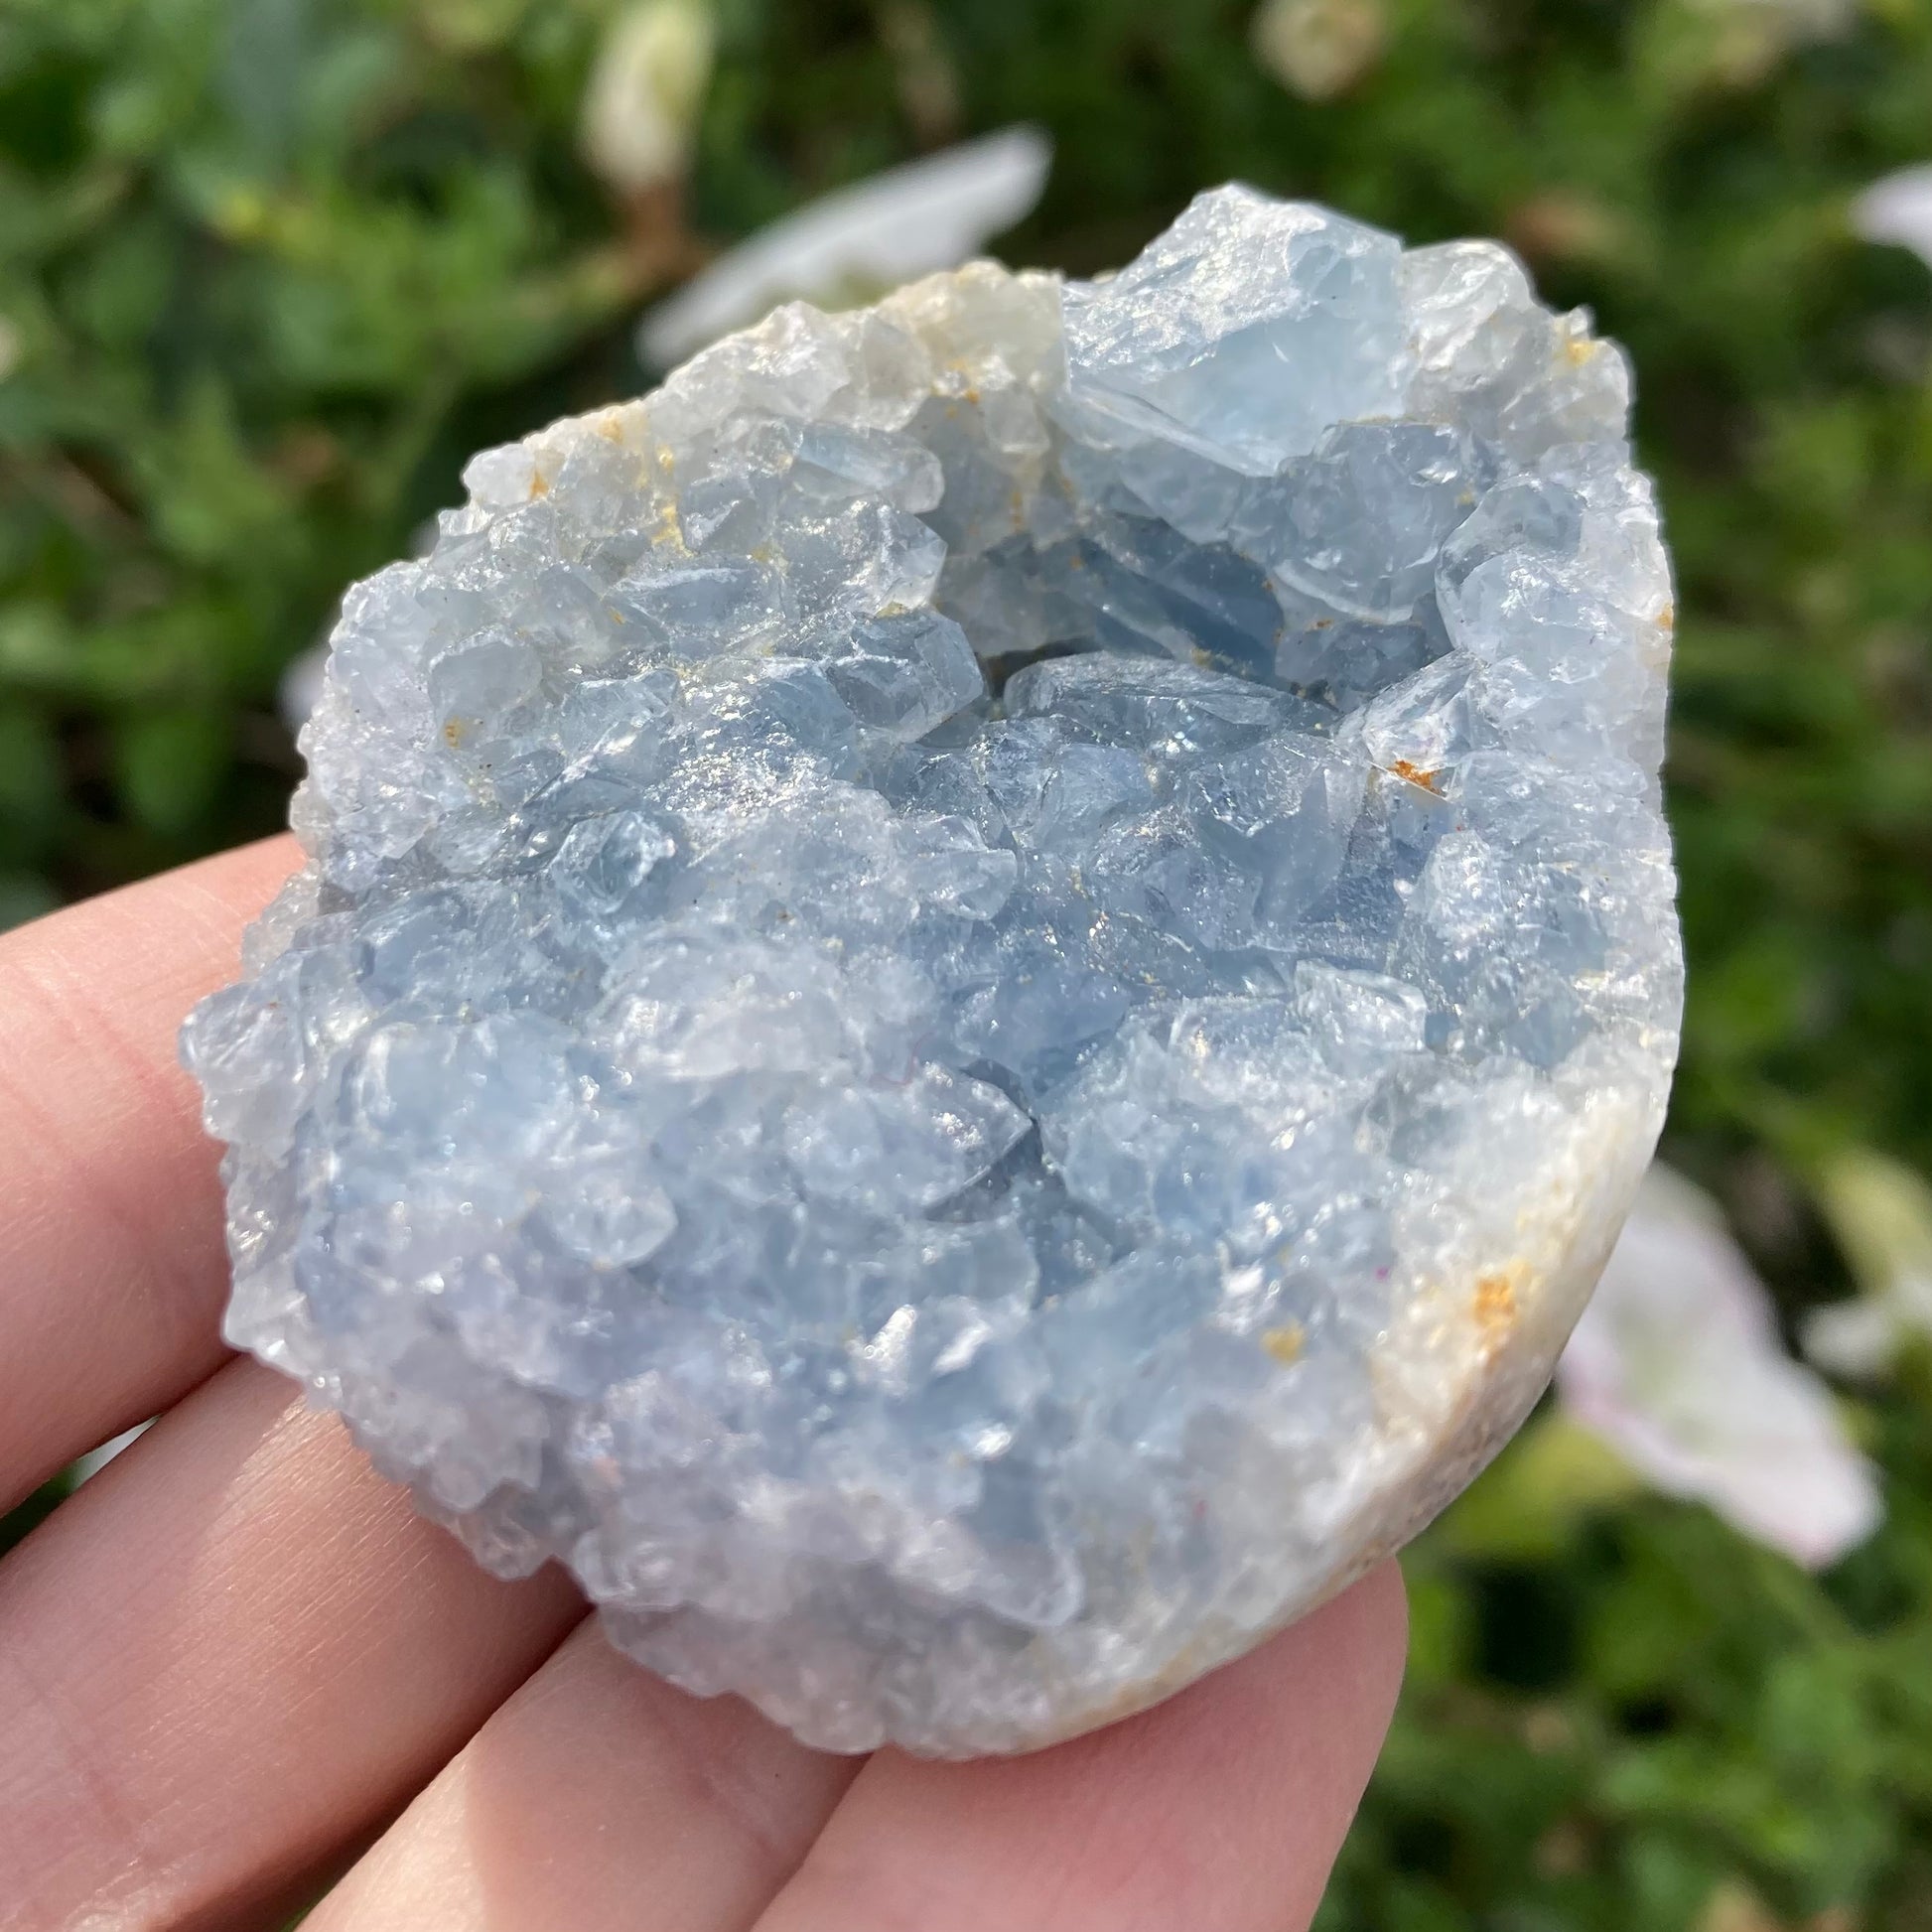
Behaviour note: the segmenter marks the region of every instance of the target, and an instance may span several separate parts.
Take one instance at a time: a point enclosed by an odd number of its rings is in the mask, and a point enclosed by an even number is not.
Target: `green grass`
[[[71,1484],[66,1475],[44,1486],[9,1514],[0,1518],[0,1556],[14,1548],[53,1513],[70,1492]]]

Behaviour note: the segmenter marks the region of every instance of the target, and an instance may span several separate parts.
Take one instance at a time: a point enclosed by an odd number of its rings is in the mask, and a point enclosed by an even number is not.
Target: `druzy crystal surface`
[[[233,1341],[297,1376],[496,1572],[568,1563],[631,1654],[697,1691],[740,1691],[814,1744],[961,1752],[1029,1747],[1134,1709],[1256,1641],[1411,1534],[1522,1418],[1600,1266],[1655,1139],[1675,1050],[1681,975],[1659,784],[1671,593],[1650,487],[1629,467],[1626,365],[1578,316],[1551,316],[1506,251],[1480,242],[1416,249],[1330,213],[1231,188],[1202,198],[1127,271],[1089,285],[977,265],[842,318],[795,306],[699,357],[654,394],[479,457],[431,554],[356,588],[338,628],[294,819],[311,861],[250,937],[246,979],[196,1014],[185,1046],[228,1155]]]

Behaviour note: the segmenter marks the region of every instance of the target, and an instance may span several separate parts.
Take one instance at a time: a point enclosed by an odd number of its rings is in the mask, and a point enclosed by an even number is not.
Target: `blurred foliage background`
[[[1671,790],[1694,974],[1671,1157],[1717,1191],[1792,1321],[1850,1287],[1814,1198],[1822,1166],[1865,1146],[1932,1170],[1932,283],[1922,262],[1851,232],[1850,198],[1877,175],[1932,156],[1932,0],[1303,0],[1300,92],[1258,61],[1247,0],[716,0],[717,58],[686,189],[615,197],[579,158],[583,89],[620,0],[0,0],[0,924],[274,827],[298,766],[274,700],[284,666],[322,632],[344,584],[403,551],[472,449],[640,386],[631,324],[670,279],[810,196],[965,134],[1030,118],[1058,145],[1047,200],[1002,254],[1087,272],[1125,258],[1200,187],[1232,177],[1332,203],[1421,240],[1493,232],[1524,252],[1553,301],[1588,303],[1636,358],[1642,455],[1661,481],[1683,592]],[[1821,1581],[1744,1542],[1699,1509],[1645,1496],[1574,1432],[1546,1417],[1412,1556],[1416,1662],[1396,1733],[1324,1912],[1323,1932],[1895,1932],[1932,1927],[1932,1372],[1911,1362],[1853,1412],[1886,1478],[1887,1528]]]

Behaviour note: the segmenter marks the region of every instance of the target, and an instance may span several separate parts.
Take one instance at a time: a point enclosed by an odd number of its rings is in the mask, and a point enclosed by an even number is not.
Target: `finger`
[[[485,1577],[451,1538],[415,1516],[404,1493],[377,1478],[335,1418],[305,1410],[286,1381],[251,1362],[234,1362],[207,1381],[0,1564],[0,1927],[6,1932],[247,1926],[389,1820],[583,1615],[581,1599],[554,1571],[510,1587]]]
[[[1066,1745],[1020,1760],[933,1765],[884,1751],[869,1761],[793,1880],[758,1925],[758,1932],[982,1932],[989,1926],[1071,1932],[1304,1932],[1379,1749],[1399,1683],[1406,1631],[1401,1583],[1392,1564],[1262,1648],[1150,1712]]]
[[[67,910],[0,939],[0,1511],[74,1456],[163,1409],[223,1359],[217,1320],[225,1280],[216,1149],[202,1136],[194,1087],[176,1063],[176,1033],[194,1002],[236,975],[242,925],[262,907],[301,856],[291,840],[277,839]]]
[[[613,1651],[596,1623],[587,1623],[493,1718],[305,1925],[305,1932],[744,1932],[791,1875],[858,1769],[858,1760],[812,1752],[736,1699],[692,1700]]]

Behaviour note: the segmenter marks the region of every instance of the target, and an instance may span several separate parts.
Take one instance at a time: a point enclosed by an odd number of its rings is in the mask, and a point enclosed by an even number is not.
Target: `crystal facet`
[[[696,1691],[739,1691],[817,1745],[961,1753],[1045,1743],[1142,1705],[1248,1646],[1400,1543],[1461,1484],[1528,1410],[1610,1246],[1656,1136],[1675,1050],[1681,975],[1659,784],[1671,592],[1651,491],[1629,466],[1626,364],[1579,316],[1551,316],[1507,251],[1476,242],[1419,249],[1328,212],[1230,188],[1204,197],[1129,270],[1089,285],[977,265],[840,318],[797,305],[700,356],[654,394],[479,457],[433,550],[349,594],[313,721],[295,821],[311,860],[250,937],[246,979],[199,1010],[185,1046],[228,1155],[233,1341],[298,1377],[496,1572],[567,1562],[627,1651]]]

